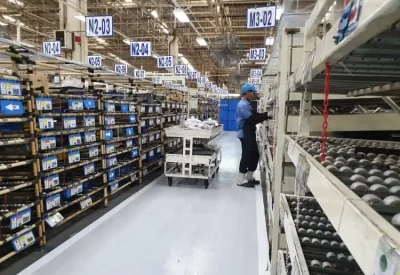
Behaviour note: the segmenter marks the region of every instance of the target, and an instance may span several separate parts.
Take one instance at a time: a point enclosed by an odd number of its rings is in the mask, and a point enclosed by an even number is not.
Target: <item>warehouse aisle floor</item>
[[[161,177],[138,192],[19,274],[61,275],[102,274],[126,275],[245,275],[268,274],[266,270],[268,266],[267,262],[268,248],[261,188],[249,189],[236,186],[237,169],[240,158],[240,143],[233,132],[225,132],[213,142],[223,145],[221,170],[210,186],[206,191],[201,182],[183,180],[169,188],[165,178]]]

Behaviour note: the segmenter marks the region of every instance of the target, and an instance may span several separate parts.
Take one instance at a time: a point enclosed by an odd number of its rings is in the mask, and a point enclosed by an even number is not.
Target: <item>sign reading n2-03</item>
[[[134,78],[141,78],[139,79],[145,78],[145,70],[143,70],[135,69],[134,72]]]
[[[127,65],[123,64],[116,64],[115,67],[115,72],[123,74],[127,74],[128,72],[128,70]]]
[[[178,75],[186,75],[188,72],[188,66],[186,65],[175,65],[175,74]]]
[[[274,27],[276,23],[276,6],[268,6],[270,7],[249,8],[247,11],[247,28],[250,29],[257,28],[261,28]]]
[[[57,55],[61,54],[61,45],[60,41],[44,41],[43,44],[43,53],[46,54],[53,55]]]
[[[85,17],[86,37],[109,37],[113,36],[113,17],[108,15],[104,16],[87,16]]]
[[[131,56],[138,57],[147,57],[152,55],[151,52],[151,42],[145,41],[137,41],[135,42],[131,42],[130,45],[130,52]]]
[[[262,69],[251,69],[250,72],[250,78],[261,78],[262,76]]]
[[[251,48],[249,51],[248,61],[249,60],[257,61],[260,60],[265,60],[266,58],[266,48]]]
[[[173,60],[173,56],[159,56],[157,59],[157,64],[158,68],[173,68],[174,66]]]
[[[101,67],[102,62],[101,57],[102,56],[90,56],[86,57],[88,58],[88,64],[94,67]]]

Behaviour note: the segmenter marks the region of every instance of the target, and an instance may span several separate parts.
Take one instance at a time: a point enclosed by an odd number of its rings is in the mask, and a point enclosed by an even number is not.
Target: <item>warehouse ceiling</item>
[[[246,57],[249,48],[265,46],[265,37],[274,35],[274,29],[246,30],[246,8],[264,5],[268,2],[279,2],[275,4],[286,4],[279,1],[254,0],[250,1],[240,0],[117,0],[88,0],[83,3],[87,5],[87,15],[113,15],[114,25],[114,38],[100,40],[93,38],[89,39],[89,52],[101,54],[106,57],[112,53],[136,67],[141,67],[148,71],[157,71],[156,58],[146,58],[132,59],[129,54],[129,45],[124,40],[139,40],[151,41],[153,52],[163,55],[168,55],[168,35],[177,36],[179,40],[179,53],[185,57],[195,69],[204,73],[209,72],[209,78],[217,83],[229,84],[232,73],[238,71],[238,67],[226,68],[220,68],[209,58],[208,47],[198,45],[196,39],[200,34],[210,46],[219,35],[230,33],[238,37],[242,46],[237,50],[241,52],[244,61],[240,62],[242,68],[253,68],[261,65],[248,64]],[[42,41],[54,38],[53,31],[60,29],[59,10],[59,0],[0,0],[0,12],[3,16],[2,21],[8,23],[7,28],[12,39],[16,39],[16,24],[8,20],[4,20],[4,16],[10,16],[23,23],[21,30],[21,41],[31,44],[41,50]],[[296,6],[296,10],[307,8],[316,1],[307,0],[285,0],[290,7]],[[184,9],[190,20],[190,23],[181,23],[174,18],[173,10],[180,7]],[[73,8],[77,1],[66,0],[64,4]],[[113,66],[111,59],[102,63],[106,65]],[[158,19],[151,15],[151,11],[157,11]],[[164,29],[166,25],[168,34]]]

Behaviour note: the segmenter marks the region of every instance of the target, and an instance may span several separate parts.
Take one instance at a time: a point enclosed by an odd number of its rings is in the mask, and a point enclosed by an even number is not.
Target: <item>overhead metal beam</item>
[[[393,110],[399,114],[400,114],[400,108],[392,98],[388,96],[383,96],[382,98],[385,103],[390,106]]]

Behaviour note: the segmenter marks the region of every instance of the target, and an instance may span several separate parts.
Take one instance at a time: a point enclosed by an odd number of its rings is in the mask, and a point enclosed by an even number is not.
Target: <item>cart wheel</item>
[[[205,189],[208,189],[209,185],[209,181],[208,180],[204,180],[204,183]]]
[[[168,181],[168,185],[171,186],[172,186],[172,178],[170,177],[167,178]]]

